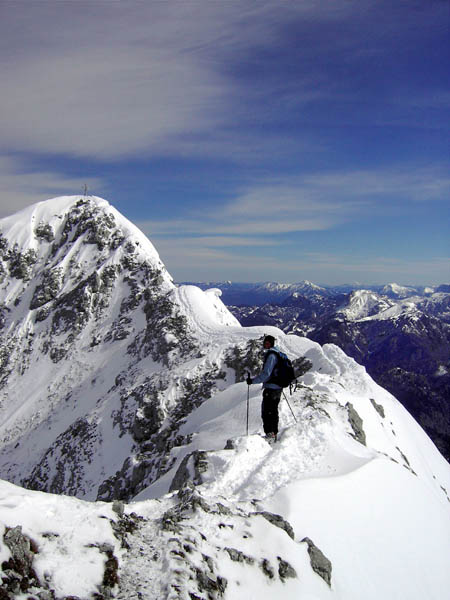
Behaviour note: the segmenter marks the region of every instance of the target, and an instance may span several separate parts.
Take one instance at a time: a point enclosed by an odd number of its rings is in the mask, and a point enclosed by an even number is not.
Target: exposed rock
[[[106,543],[93,546],[97,547],[100,552],[106,555],[103,577],[101,586],[99,588],[99,594],[105,598],[111,597],[111,590],[117,586],[119,582],[119,564],[118,560],[114,554],[114,548],[109,544]]]
[[[112,510],[120,517],[122,517],[124,513],[124,503],[118,500],[114,500],[112,504]]]
[[[237,550],[234,548],[225,547],[224,549],[228,554],[232,561],[237,562],[244,563],[250,565],[254,564],[255,561],[254,558],[248,556],[241,551]]]
[[[293,567],[285,560],[284,560],[277,556],[278,564],[279,562],[278,569],[278,573],[280,578],[283,582],[289,578],[297,578],[297,573]]]
[[[39,239],[44,240],[50,243],[55,239],[55,234],[53,229],[50,224],[41,221],[37,226],[34,231],[35,236]]]
[[[28,478],[24,480],[24,486],[30,489],[43,490],[58,494],[62,493],[75,495],[84,489],[83,474],[81,466],[83,460],[89,461],[92,457],[95,449],[99,441],[97,428],[96,424],[90,424],[85,418],[81,418],[76,421],[63,433],[59,436],[46,452],[44,456],[37,464]],[[76,446],[77,452],[73,452]]]
[[[42,277],[42,283],[36,286],[30,305],[31,310],[38,308],[56,298],[61,288],[62,284],[63,272],[61,268],[54,268],[43,272]]]
[[[300,357],[293,360],[292,364],[294,368],[295,376],[298,378],[302,376],[312,369],[313,365],[311,361],[305,357]]]
[[[181,489],[187,482],[191,482],[199,486],[202,482],[202,474],[208,469],[208,464],[205,459],[207,452],[196,450],[183,458],[175,474],[169,489],[170,492]]]
[[[209,513],[213,511],[213,508],[208,504],[192,482],[187,482],[178,492],[178,497],[180,501],[180,510],[184,511],[188,508],[194,511],[197,509],[201,509],[204,512]]]
[[[10,275],[15,278],[24,280],[25,282],[31,280],[32,268],[36,262],[37,258],[36,250],[30,249],[24,252],[20,252],[18,245],[16,243],[13,248],[10,250],[8,258]]]
[[[301,541],[308,544],[308,552],[312,569],[331,587],[332,565],[328,558],[324,555],[322,551],[318,548],[310,538],[306,537]]]
[[[198,587],[201,592],[206,592],[208,599],[215,600],[222,597],[225,592],[227,586],[227,582],[226,578],[219,576],[212,578],[209,574],[202,570],[197,567],[195,570]]]
[[[261,369],[263,361],[263,355],[262,344],[263,339],[249,340],[244,347],[236,346],[226,353],[225,362],[227,366],[235,371],[235,382],[245,381],[248,373],[255,373]]]
[[[383,406],[379,404],[372,398],[370,398],[370,400],[375,409],[378,413],[384,420],[385,417],[385,412]]]
[[[3,541],[11,553],[11,557],[1,565],[2,569],[0,591],[4,598],[8,599],[12,599],[21,593],[26,593],[32,588],[41,586],[33,567],[33,562],[37,549],[35,543],[23,534],[21,526],[11,528],[7,528],[3,537]]]
[[[282,529],[293,539],[295,538],[294,531],[292,527],[284,518],[279,515],[265,511],[257,512],[251,514],[259,515],[263,516],[267,520],[274,525]]]
[[[138,529],[140,524],[143,522],[143,518],[137,516],[134,512],[130,514],[126,514],[118,515],[120,517],[116,520],[109,521],[113,530],[115,537],[121,542],[121,547],[127,549],[129,548],[128,539],[128,534],[132,534]],[[117,514],[117,505],[115,511]]]
[[[274,579],[275,577],[275,571],[271,564],[269,560],[265,559],[263,559],[259,565],[263,573],[270,579]]]
[[[77,596],[66,596],[62,598],[56,595],[55,591],[51,586],[51,579],[40,581],[33,567],[34,558],[38,553],[38,548],[34,541],[23,534],[21,526],[6,529],[3,538],[4,543],[11,555],[9,559],[2,563],[0,574],[0,600],[13,600],[17,597],[44,600],[74,600]],[[119,582],[118,575],[119,564],[117,558],[114,554],[114,547],[108,543],[88,545],[97,548],[105,557],[102,584],[96,589],[92,590],[90,597],[100,600],[113,597],[113,591]],[[115,530],[116,536],[120,530],[133,530],[126,524],[132,517],[126,517],[119,520]],[[54,535],[50,533],[45,536],[50,538]]]
[[[354,438],[359,442],[364,445],[366,445],[366,436],[363,427],[363,422],[361,418],[356,410],[349,401],[346,406],[348,413],[348,419],[354,433]]]

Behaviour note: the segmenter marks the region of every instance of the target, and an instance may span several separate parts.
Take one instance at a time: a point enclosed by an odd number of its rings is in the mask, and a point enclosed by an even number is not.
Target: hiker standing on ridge
[[[266,335],[263,342],[263,346],[265,351],[265,356],[263,368],[259,375],[252,379],[248,373],[246,381],[248,385],[262,383],[263,385],[263,396],[261,408],[261,413],[266,440],[270,443],[275,442],[277,438],[279,417],[278,412],[278,407],[281,397],[282,387],[273,381],[276,374],[279,349],[275,347],[275,338],[270,335]]]

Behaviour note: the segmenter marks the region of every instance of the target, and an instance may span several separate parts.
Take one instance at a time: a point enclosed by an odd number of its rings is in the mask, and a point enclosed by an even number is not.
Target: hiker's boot
[[[277,435],[274,433],[272,432],[268,432],[265,437],[266,441],[270,444],[274,444],[277,440]]]

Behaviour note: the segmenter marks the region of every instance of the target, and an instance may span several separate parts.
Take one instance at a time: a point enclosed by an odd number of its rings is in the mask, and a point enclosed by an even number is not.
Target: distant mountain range
[[[203,289],[218,288],[222,294],[222,299],[226,305],[244,305],[259,306],[266,303],[281,303],[288,299],[296,294],[306,297],[334,297],[344,294],[348,294],[357,290],[365,290],[394,299],[400,299],[419,296],[428,297],[436,293],[450,293],[450,284],[444,284],[429,286],[404,286],[394,283],[379,285],[371,285],[352,283],[331,286],[317,285],[309,281],[305,280],[298,283],[261,282],[257,283],[235,282],[230,281],[222,282],[180,282],[180,284],[193,284]]]
[[[450,461],[450,284],[417,287],[403,286],[394,283],[378,286],[343,285],[326,287],[304,281],[296,284],[268,283],[195,283],[204,289],[211,287],[221,289],[223,301],[244,326],[261,325],[275,325],[286,333],[303,335],[322,344],[334,343],[366,368],[372,377],[401,401],[429,434],[446,458]]]

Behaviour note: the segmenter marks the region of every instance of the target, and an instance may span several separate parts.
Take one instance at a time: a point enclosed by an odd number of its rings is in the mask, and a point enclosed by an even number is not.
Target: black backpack
[[[296,377],[292,363],[288,356],[282,352],[271,349],[267,352],[266,359],[272,351],[277,357],[277,362],[270,378],[267,383],[273,383],[283,388],[289,387],[296,378]]]

